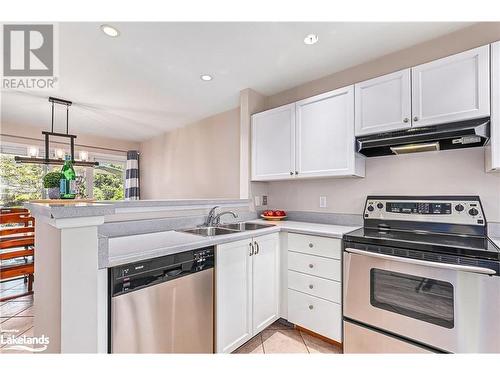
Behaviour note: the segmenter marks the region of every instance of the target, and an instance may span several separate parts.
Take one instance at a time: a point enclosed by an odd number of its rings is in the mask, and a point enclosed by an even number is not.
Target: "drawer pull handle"
[[[312,310],[313,310],[314,306],[313,308],[313,305],[309,305],[309,309]]]
[[[315,266],[313,264],[309,264],[309,268],[313,269],[312,268]]]
[[[309,243],[309,247],[312,248],[313,248],[314,244],[313,246],[313,243]]]
[[[312,285],[314,284],[310,284],[309,287],[309,289],[313,289],[314,286]]]

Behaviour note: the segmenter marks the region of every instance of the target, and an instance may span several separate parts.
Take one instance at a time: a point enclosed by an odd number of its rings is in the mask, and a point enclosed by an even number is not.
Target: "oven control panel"
[[[395,196],[386,197],[382,196],[369,196],[366,201],[364,212],[364,219],[392,220],[415,221],[421,221],[441,223],[472,225],[485,225],[485,219],[479,197],[461,196],[439,197],[407,197],[403,196],[399,197]]]

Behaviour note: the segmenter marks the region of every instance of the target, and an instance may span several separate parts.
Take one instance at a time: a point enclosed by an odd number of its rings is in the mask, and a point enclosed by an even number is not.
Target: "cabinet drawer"
[[[341,268],[340,261],[336,259],[330,259],[311,255],[298,253],[289,251],[288,254],[288,269],[310,275],[317,276],[336,281],[341,281]]]
[[[337,303],[341,303],[341,284],[337,281],[333,281],[292,271],[288,271],[288,288],[325,299]]]
[[[288,320],[293,323],[341,343],[341,328],[342,324],[341,305],[289,289],[288,292]]]
[[[341,259],[341,239],[323,237],[290,233],[288,234],[288,249],[291,251],[326,257],[336,259]]]

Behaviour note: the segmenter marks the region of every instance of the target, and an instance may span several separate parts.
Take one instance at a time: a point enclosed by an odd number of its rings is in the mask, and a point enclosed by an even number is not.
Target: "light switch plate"
[[[322,208],[326,208],[327,206],[327,197],[325,196],[320,196],[319,199],[319,207]]]
[[[261,200],[260,196],[255,196],[254,199],[255,206],[261,206]]]

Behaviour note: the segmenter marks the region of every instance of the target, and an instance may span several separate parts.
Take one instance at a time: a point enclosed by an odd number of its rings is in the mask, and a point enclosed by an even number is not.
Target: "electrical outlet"
[[[262,205],[265,205],[263,206],[267,205],[267,197],[268,199],[267,195],[263,195],[262,198]]]
[[[255,206],[261,206],[261,200],[260,196],[255,196],[254,199]]]
[[[325,196],[320,196],[319,199],[319,207],[322,208],[326,208],[327,206],[327,197]]]

